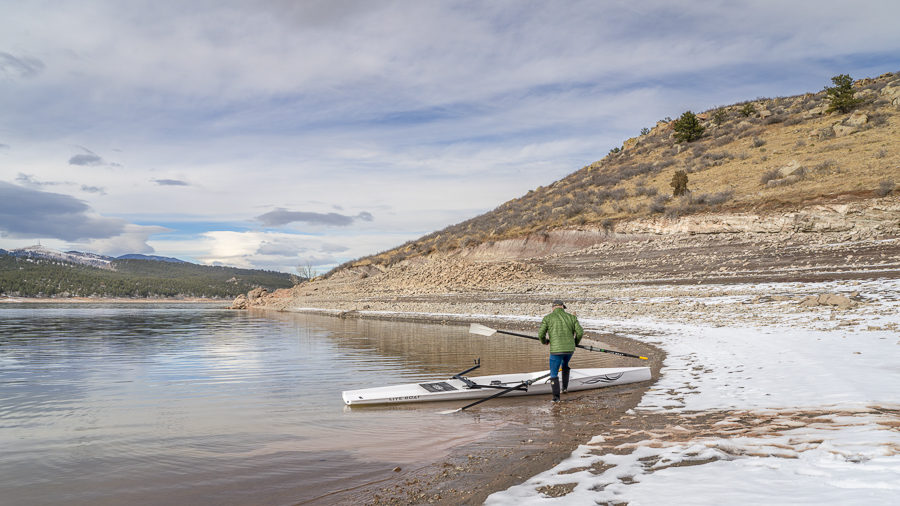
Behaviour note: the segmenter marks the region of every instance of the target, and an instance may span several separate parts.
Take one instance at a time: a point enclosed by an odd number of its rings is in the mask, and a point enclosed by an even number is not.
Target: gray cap
[[[559,306],[565,309],[567,308],[563,302],[563,301],[556,299],[558,300],[554,300],[552,303],[553,306]]]

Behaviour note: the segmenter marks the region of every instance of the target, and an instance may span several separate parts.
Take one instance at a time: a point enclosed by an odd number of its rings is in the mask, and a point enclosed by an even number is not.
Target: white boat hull
[[[498,393],[502,389],[492,388],[472,388],[459,379],[450,379],[442,381],[409,384],[345,391],[341,394],[346,405],[410,403],[416,402],[466,400],[484,398]],[[626,367],[624,368],[605,368],[571,369],[568,392],[593,389],[650,380],[651,376],[649,367]],[[493,385],[503,387],[512,387],[548,374],[548,370],[539,372],[473,377],[467,379],[479,385]],[[508,392],[504,396],[551,394],[550,376],[538,380],[526,390],[515,390]]]

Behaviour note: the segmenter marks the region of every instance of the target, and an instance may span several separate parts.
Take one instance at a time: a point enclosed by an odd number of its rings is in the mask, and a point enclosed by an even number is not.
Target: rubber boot
[[[556,403],[560,402],[560,387],[559,378],[550,378],[551,387],[553,396],[552,398],[552,402]]]
[[[567,393],[568,386],[569,382],[570,372],[571,369],[568,367],[563,367],[562,370],[562,393]]]

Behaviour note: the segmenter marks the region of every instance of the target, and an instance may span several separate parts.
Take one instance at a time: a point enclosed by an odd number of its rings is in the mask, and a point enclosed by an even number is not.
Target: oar
[[[526,338],[539,341],[540,339],[537,337],[521,334],[500,330],[496,330],[482,325],[474,323],[470,325],[470,333],[491,337],[494,333],[498,333]],[[590,351],[607,353],[615,355],[646,360],[649,358],[641,356],[615,351],[603,349],[591,346],[585,346],[580,344],[576,347]]]
[[[440,414],[449,414],[458,412],[474,406],[491,399],[501,396],[514,390],[522,389],[523,386],[527,391],[527,387],[536,382],[549,376],[552,373],[548,372],[548,373],[536,378],[530,380],[524,381],[518,385],[510,387],[488,397],[484,398],[460,408],[453,410],[442,411]]]

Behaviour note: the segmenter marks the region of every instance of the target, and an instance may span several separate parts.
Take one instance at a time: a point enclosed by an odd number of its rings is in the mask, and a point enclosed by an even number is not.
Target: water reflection
[[[4,504],[188,503],[199,504],[294,503],[379,476],[395,465],[434,459],[447,449],[483,434],[505,421],[477,416],[441,417],[435,405],[344,410],[341,390],[445,378],[470,366],[475,358],[483,359],[477,375],[545,369],[547,349],[532,341],[470,335],[464,327],[353,320],[283,313],[266,315],[225,310],[219,305],[120,304],[116,305],[17,304],[0,306],[0,487],[4,492]],[[576,354],[576,366],[589,367],[610,363],[606,356]]]

